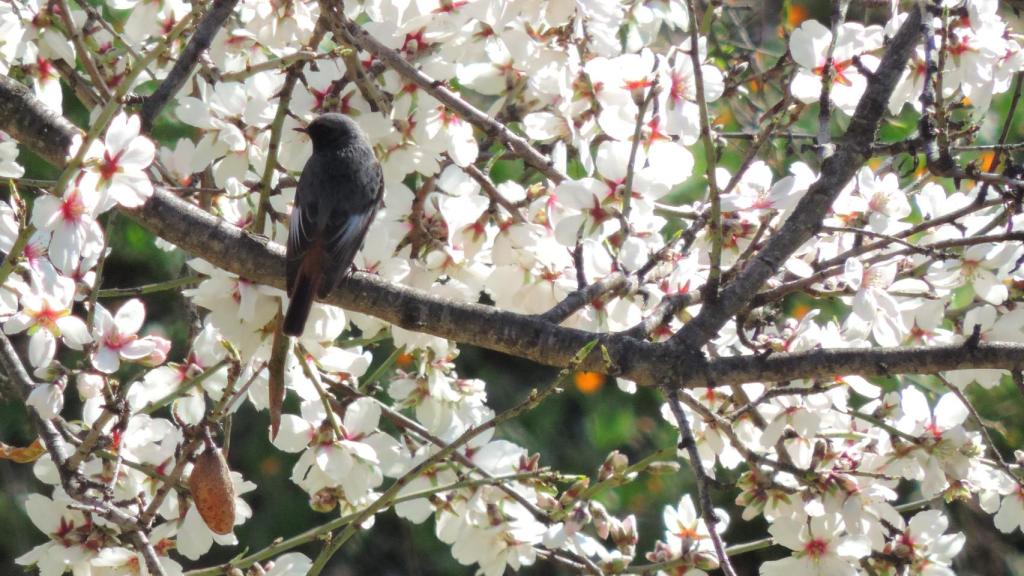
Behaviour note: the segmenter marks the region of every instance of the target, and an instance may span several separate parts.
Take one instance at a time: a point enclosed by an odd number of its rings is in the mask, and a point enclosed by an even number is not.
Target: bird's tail
[[[301,274],[294,284],[294,290],[291,296],[287,311],[284,318],[282,328],[284,334],[297,337],[303,333],[313,302],[319,278],[315,275]]]

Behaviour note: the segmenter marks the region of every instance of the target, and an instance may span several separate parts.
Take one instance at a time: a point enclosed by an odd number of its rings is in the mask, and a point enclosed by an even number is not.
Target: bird
[[[340,113],[324,113],[304,127],[295,130],[308,134],[312,142],[313,151],[300,176],[290,217],[286,256],[287,293],[290,299],[282,324],[282,332],[289,336],[302,336],[314,299],[322,299],[339,286],[348,273],[383,200],[384,187],[383,172],[366,135],[352,118]]]

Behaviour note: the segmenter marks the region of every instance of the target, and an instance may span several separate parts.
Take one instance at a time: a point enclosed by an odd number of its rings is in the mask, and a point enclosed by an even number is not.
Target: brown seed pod
[[[206,450],[197,458],[189,478],[189,487],[198,512],[211,530],[218,534],[226,534],[232,531],[235,521],[234,489],[230,477],[230,470],[224,457],[220,450],[209,445]]]

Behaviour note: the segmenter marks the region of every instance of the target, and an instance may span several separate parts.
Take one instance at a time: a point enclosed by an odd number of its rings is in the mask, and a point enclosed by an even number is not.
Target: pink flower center
[[[649,88],[652,84],[652,80],[648,78],[642,78],[644,79],[632,80],[625,80],[623,87],[627,90],[632,91],[639,88]]]
[[[898,538],[898,545],[907,549],[908,555],[912,555],[915,547],[915,542],[912,536],[909,532],[903,532]]]
[[[701,537],[698,533],[695,528],[686,527],[686,526],[679,525],[676,534],[680,539],[695,541],[701,539]]]
[[[113,350],[119,350],[130,343],[137,339],[137,336],[133,334],[123,335],[115,330],[115,331],[107,335],[104,339],[104,346]]]
[[[37,57],[37,64],[40,81],[44,81],[50,78],[52,74],[52,66],[49,61],[41,57]]]
[[[931,434],[933,438],[937,440],[942,438],[943,431],[939,428],[934,421],[933,422],[925,426],[925,431]]]
[[[115,156],[111,156],[109,151],[104,151],[103,161],[100,167],[100,174],[103,181],[109,182],[119,170],[119,159],[121,155],[120,153]]]
[[[420,28],[417,32],[407,34],[402,47],[402,51],[408,55],[412,55],[415,54],[428,45],[424,37],[424,28]]]
[[[833,62],[832,67],[834,73],[833,84],[837,83],[846,86],[851,86],[852,82],[845,74],[846,69],[852,65],[852,60],[848,60],[841,62]],[[820,76],[824,75],[827,66],[823,65],[814,69],[814,73]]]
[[[57,329],[56,321],[66,314],[63,311],[50,308],[48,304],[44,303],[42,308],[37,312],[33,316],[36,325],[55,333]]]
[[[820,538],[814,538],[807,543],[804,548],[804,552],[809,556],[815,559],[817,559],[828,553],[829,543],[827,540]]]
[[[449,0],[450,1],[442,1],[440,6],[433,11],[435,13],[450,13],[463,6],[468,4],[468,0],[457,0],[453,1]]]
[[[962,276],[966,279],[973,279],[976,275],[980,262],[975,260],[964,259],[961,266],[961,272]]]
[[[671,138],[660,130],[660,119],[658,116],[654,116],[647,124],[649,131],[646,143],[648,147],[654,142],[660,140],[670,140]]]
[[[596,224],[599,224],[610,218],[610,214],[603,208],[595,197],[593,207],[589,209],[589,214]]]
[[[70,222],[78,222],[85,211],[84,205],[81,201],[77,189],[74,189],[62,203],[60,209],[63,220]]]
[[[889,195],[880,192],[872,195],[872,196],[869,202],[869,208],[875,211],[881,212],[885,210],[889,202]]]
[[[671,80],[670,97],[673,102],[681,102],[685,99],[687,99],[688,89],[689,88],[687,80],[682,74],[676,73],[671,74]]]

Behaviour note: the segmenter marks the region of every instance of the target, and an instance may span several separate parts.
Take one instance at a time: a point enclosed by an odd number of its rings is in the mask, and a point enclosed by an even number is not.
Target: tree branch
[[[900,373],[929,373],[946,370],[979,368],[1024,369],[1024,345],[983,343],[970,349],[958,345],[926,348],[820,350],[809,352],[723,358],[707,361],[691,349],[644,342],[625,334],[598,334],[556,325],[539,317],[503,311],[490,306],[456,301],[404,286],[391,284],[374,275],[356,273],[324,302],[355,312],[365,313],[400,327],[513,355],[542,364],[564,368],[578,350],[596,337],[607,350],[611,365],[589,357],[580,369],[623,377],[644,385],[655,385],[667,378],[685,387],[716,386],[756,381],[788,380],[795,378],[827,378],[837,375],[877,376]],[[250,234],[160,188],[142,208],[122,211],[158,236],[222,268],[254,282],[284,288],[284,248]],[[0,126],[53,164],[63,166],[67,160],[67,148],[78,129],[41,105],[27,89],[18,89],[10,79],[0,77]],[[739,299],[737,286],[749,281],[749,269],[723,292]],[[756,257],[749,268],[764,268],[765,260]],[[862,141],[864,149],[870,149],[871,131]],[[848,157],[847,144],[835,156]],[[822,179],[833,184],[836,178],[827,174]],[[884,106],[884,99],[875,102],[880,111]]]
[[[215,0],[197,26],[188,44],[178,57],[174,67],[154,93],[147,98],[142,106],[141,117],[143,131],[149,132],[157,116],[169,99],[173,97],[187,80],[198,63],[200,55],[207,50],[216,34],[233,11],[238,0]]]
[[[705,306],[697,316],[680,330],[671,340],[675,345],[696,348],[708,342],[729,319],[743,308],[765,281],[779,270],[789,256],[817,232],[822,220],[835,198],[869,157],[877,128],[891,94],[919,37],[920,15],[917,11],[910,11],[909,16],[893,39],[876,72],[869,80],[868,86],[835,153],[823,162],[820,177],[810,188],[780,230],[748,264],[745,270],[721,292],[719,301]]]
[[[479,128],[485,133],[498,139],[528,164],[535,168],[556,184],[567,177],[556,169],[552,161],[529,144],[527,140],[511,131],[506,126],[470,104],[438,81],[426,75],[407,61],[396,51],[386,46],[371,35],[363,28],[350,20],[338,10],[333,10],[326,15],[334,24],[347,34],[352,44],[378,57],[400,75],[411,81],[466,120]],[[321,9],[328,4],[323,3]]]
[[[37,431],[51,457],[60,477],[62,487],[69,496],[92,512],[101,516],[119,527],[124,535],[130,539],[134,548],[143,556],[150,574],[157,576],[164,576],[165,572],[155,550],[144,534],[138,520],[104,501],[86,494],[88,488],[74,469],[68,466],[69,456],[65,448],[63,440],[53,421],[41,417],[34,409],[30,409],[30,414]],[[0,334],[0,364],[24,402],[36,385],[22,363],[10,340],[4,334]]]
[[[62,166],[66,163],[73,136],[82,131],[37,99],[29,88],[6,75],[0,75],[0,127],[14,138],[56,166]]]
[[[585,307],[597,299],[609,294],[621,292],[630,286],[630,279],[620,273],[614,273],[601,280],[569,294],[556,305],[538,316],[539,319],[555,324],[559,324],[567,319],[573,314]]]
[[[724,544],[718,532],[717,526],[720,522],[714,509],[710,492],[711,482],[701,460],[696,441],[688,420],[680,402],[679,389],[665,386],[662,391],[666,396],[681,435],[680,447],[686,450],[695,476],[698,499],[699,514],[703,518],[719,562],[719,566],[726,576],[736,576],[735,570],[730,563]]]

